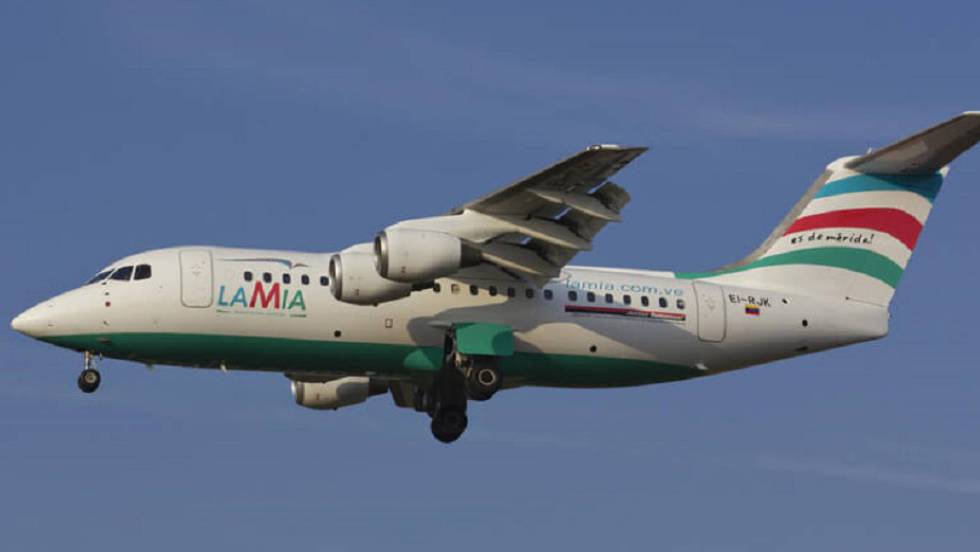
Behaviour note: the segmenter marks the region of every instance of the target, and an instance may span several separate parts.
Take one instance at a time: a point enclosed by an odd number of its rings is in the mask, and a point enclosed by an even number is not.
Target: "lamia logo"
[[[232,295],[225,285],[220,285],[217,306],[242,309],[253,309],[267,311],[306,312],[306,305],[302,290],[292,290],[282,286],[277,282],[266,288],[262,282],[255,282],[253,290],[249,294],[244,286],[239,287]]]

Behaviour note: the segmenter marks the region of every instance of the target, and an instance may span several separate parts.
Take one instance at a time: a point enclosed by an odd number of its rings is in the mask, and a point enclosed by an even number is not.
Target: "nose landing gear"
[[[94,361],[91,352],[85,350],[84,357],[83,371],[80,374],[77,380],[77,384],[80,390],[85,393],[92,393],[97,390],[101,382],[101,377],[99,372],[94,367]]]

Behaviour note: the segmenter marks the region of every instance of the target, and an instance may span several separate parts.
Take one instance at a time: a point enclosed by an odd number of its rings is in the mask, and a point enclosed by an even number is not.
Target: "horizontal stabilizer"
[[[847,167],[856,171],[873,174],[916,175],[926,175],[935,173],[947,165],[962,153],[980,141],[980,111],[968,112],[881,149],[856,158],[847,163]]]

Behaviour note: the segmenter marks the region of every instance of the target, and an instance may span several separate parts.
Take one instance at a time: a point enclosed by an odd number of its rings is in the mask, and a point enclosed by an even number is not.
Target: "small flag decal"
[[[761,311],[759,306],[753,304],[749,304],[745,306],[745,314],[752,316],[759,316]]]

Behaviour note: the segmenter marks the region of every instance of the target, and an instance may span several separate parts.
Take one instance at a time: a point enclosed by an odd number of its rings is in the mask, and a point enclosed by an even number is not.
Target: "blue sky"
[[[596,142],[648,145],[652,150],[616,178],[633,196],[623,224],[609,227],[578,263],[698,271],[737,259],[759,243],[831,159],[883,144],[968,109],[980,109],[980,8],[971,2],[770,4],[530,3],[121,2],[75,3],[7,1],[0,6],[0,241],[8,260],[0,276],[3,319],[82,281],[102,265],[133,251],[186,243],[324,250],[343,248],[402,218],[440,213]],[[0,533],[10,549],[96,548],[107,550],[195,548],[429,549],[451,541],[474,551],[512,548],[720,550],[973,549],[980,538],[980,373],[974,348],[980,265],[974,223],[980,200],[980,149],[954,165],[893,304],[892,334],[882,341],[692,382],[621,390],[517,390],[473,407],[469,432],[451,448],[434,442],[423,417],[396,409],[384,398],[330,414],[295,407],[284,377],[269,374],[221,373],[105,362],[100,393],[85,397],[74,388],[80,357],[0,330]]]

